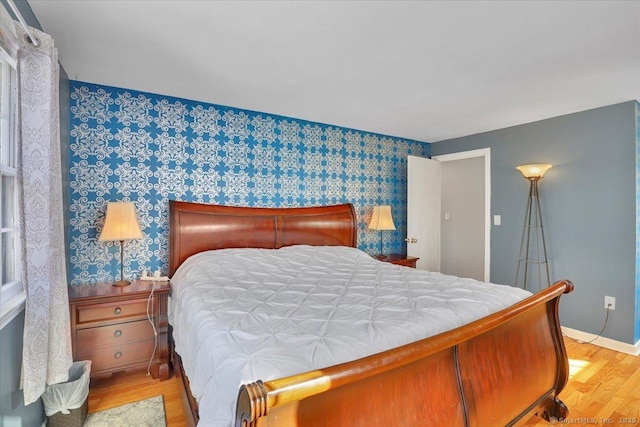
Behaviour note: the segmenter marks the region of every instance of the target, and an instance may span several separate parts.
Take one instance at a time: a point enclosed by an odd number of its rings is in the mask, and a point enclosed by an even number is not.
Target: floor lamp
[[[98,240],[101,241],[120,241],[120,280],[113,283],[113,286],[129,286],[131,282],[123,278],[123,249],[125,240],[139,239],[143,237],[135,213],[135,205],[131,202],[108,202],[106,216],[104,226]]]
[[[383,244],[382,231],[387,230],[395,230],[396,228],[394,224],[391,211],[391,207],[388,205],[383,205],[379,206],[374,206],[372,216],[368,226],[369,229],[374,230],[378,230],[380,233],[380,253],[375,258],[381,259],[385,259],[387,256],[383,254]]]
[[[527,282],[530,271],[529,264],[533,264],[537,266],[538,283],[539,291],[542,287],[542,283],[543,277],[547,277],[545,286],[550,286],[550,279],[543,225],[540,206],[540,201],[538,195],[538,182],[553,165],[547,164],[529,164],[517,166],[517,168],[530,183],[530,188],[526,211],[516,274],[515,286],[527,289]],[[535,250],[535,256],[531,253]],[[534,244],[534,248],[530,247]]]

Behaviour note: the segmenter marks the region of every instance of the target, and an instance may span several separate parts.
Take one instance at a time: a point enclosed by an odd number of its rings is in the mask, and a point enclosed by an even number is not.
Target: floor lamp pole
[[[540,176],[526,178],[530,181],[530,188],[525,217],[517,268],[515,285],[520,287],[520,270],[523,269],[523,273],[521,285],[523,289],[527,289],[527,284],[529,272],[529,264],[536,264],[538,267],[538,274],[539,290],[543,274],[542,267],[544,264],[544,273],[546,276],[546,286],[550,285],[550,277],[546,251],[546,246],[538,192],[538,183]],[[530,259],[531,234],[533,228],[535,234],[536,258]]]

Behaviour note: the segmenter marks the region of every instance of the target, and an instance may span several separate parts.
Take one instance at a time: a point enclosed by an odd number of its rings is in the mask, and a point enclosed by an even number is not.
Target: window
[[[21,276],[21,254],[18,212],[17,145],[17,97],[16,62],[4,49],[0,48],[0,174],[1,178],[0,193],[0,245],[1,249],[0,264],[1,277],[0,300],[0,327],[4,327],[13,317],[22,310],[24,301],[24,294]]]

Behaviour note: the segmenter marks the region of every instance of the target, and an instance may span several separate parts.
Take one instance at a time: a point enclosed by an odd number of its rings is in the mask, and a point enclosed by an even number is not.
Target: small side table
[[[396,254],[388,254],[385,258],[379,259],[380,261],[387,262],[398,265],[405,266],[413,268],[416,268],[416,262],[420,259],[416,257],[412,257],[404,255]]]
[[[115,372],[134,368],[149,367],[153,378],[168,379],[170,375],[170,340],[168,330],[168,297],[171,289],[168,281],[155,282],[155,289],[151,281],[134,281],[130,286],[116,287],[109,283],[69,287],[69,298],[73,356],[74,360],[92,360],[91,377],[110,375]]]

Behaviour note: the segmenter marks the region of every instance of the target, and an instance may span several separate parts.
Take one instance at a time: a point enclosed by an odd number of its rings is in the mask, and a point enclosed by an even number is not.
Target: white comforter
[[[177,352],[181,355],[192,392],[199,402],[200,426],[230,426],[234,417],[237,392],[241,384],[261,379],[266,381],[353,360],[430,336],[465,324],[510,305],[531,294],[521,289],[408,268],[381,262],[354,248],[295,246],[274,250],[252,249],[228,249],[200,253],[186,260],[173,276],[169,315]]]

